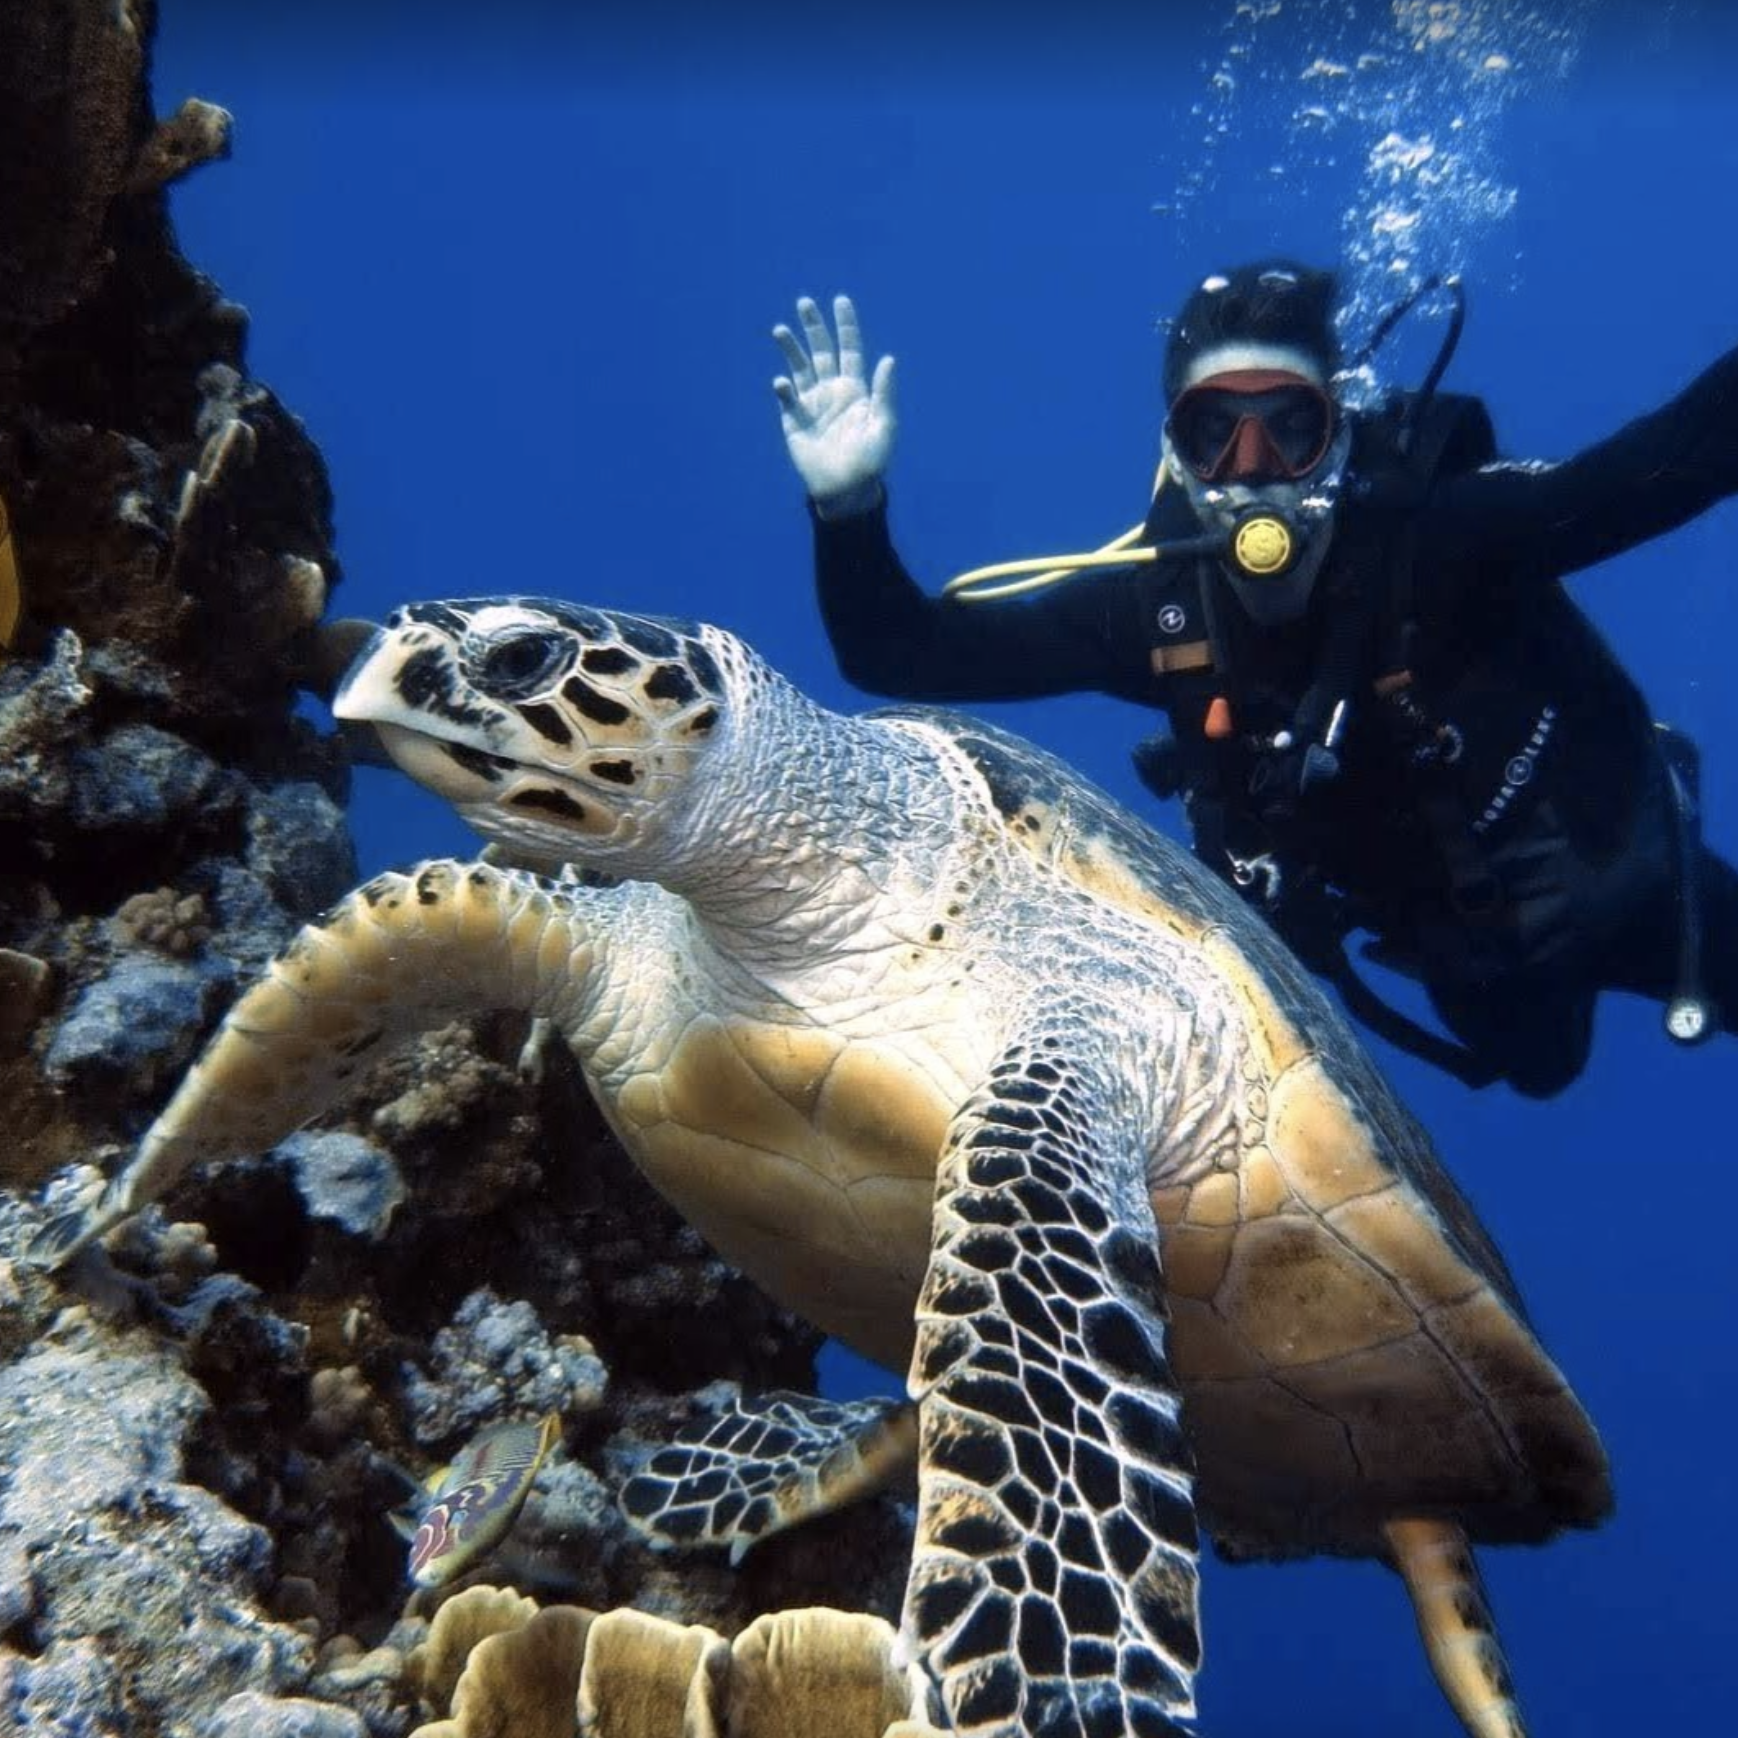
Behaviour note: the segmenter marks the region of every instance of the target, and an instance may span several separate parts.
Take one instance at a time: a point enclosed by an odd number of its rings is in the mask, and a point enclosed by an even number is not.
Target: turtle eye
[[[571,637],[547,630],[527,629],[500,636],[476,654],[472,661],[473,676],[479,686],[493,697],[508,699],[521,698],[541,691],[550,686],[572,660],[573,648]]]

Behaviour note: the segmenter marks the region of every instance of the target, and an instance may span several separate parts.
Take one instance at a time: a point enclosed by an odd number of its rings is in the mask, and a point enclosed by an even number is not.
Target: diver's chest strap
[[[1214,663],[1211,647],[1206,639],[1183,643],[1153,646],[1150,652],[1150,666],[1156,676],[1166,676],[1183,672],[1211,669]]]

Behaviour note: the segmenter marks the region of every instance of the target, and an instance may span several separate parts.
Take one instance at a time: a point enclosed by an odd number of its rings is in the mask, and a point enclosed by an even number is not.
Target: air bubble
[[[1230,192],[1253,207],[1271,209],[1276,231],[1296,231],[1301,201],[1332,199],[1341,239],[1342,325],[1347,348],[1353,350],[1394,300],[1435,272],[1512,285],[1520,256],[1514,241],[1494,272],[1489,259],[1517,202],[1517,166],[1503,159],[1499,121],[1511,100],[1563,79],[1576,54],[1581,26],[1549,15],[1544,1],[1508,0],[1501,8],[1447,0],[1400,0],[1379,10],[1350,5],[1283,10],[1276,0],[1238,0],[1226,6],[1219,52],[1202,69],[1203,89],[1191,110],[1199,129],[1171,196],[1154,202],[1183,247],[1215,252],[1220,200]],[[1237,188],[1215,171],[1230,153],[1259,167]]]

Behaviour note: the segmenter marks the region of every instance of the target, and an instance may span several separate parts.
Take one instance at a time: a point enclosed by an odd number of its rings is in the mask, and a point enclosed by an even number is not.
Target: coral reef
[[[405,1372],[405,1399],[414,1436],[425,1443],[472,1434],[487,1420],[501,1416],[508,1402],[530,1412],[563,1411],[575,1415],[594,1411],[603,1401],[607,1372],[588,1341],[577,1335],[551,1340],[527,1301],[504,1303],[485,1288],[464,1299],[450,1324],[435,1335],[431,1349],[437,1377],[430,1382],[413,1369]]]
[[[147,76],[152,0],[54,0],[0,17],[0,98],[10,129],[0,173],[0,494],[8,509],[23,612],[0,668],[0,945],[9,950],[8,978],[34,977],[28,1013],[11,1012],[0,1040],[0,1089],[13,1114],[6,1182],[27,1185],[134,1121],[214,1016],[234,961],[251,970],[296,923],[342,891],[354,872],[341,812],[347,778],[338,750],[293,715],[296,692],[327,590],[338,578],[325,467],[308,435],[244,369],[245,314],[179,256],[166,216],[165,182],[226,148],[228,117],[198,102],[161,126],[153,120]],[[29,1064],[40,1023],[77,1008],[83,1024],[64,1038],[52,1080]],[[144,893],[182,913],[139,933]],[[107,1043],[113,1035],[149,1059],[138,1071]]]
[[[344,747],[297,715],[298,690],[330,678],[334,640],[319,625],[339,576],[325,467],[309,434],[245,368],[246,316],[178,254],[164,186],[225,149],[228,117],[201,102],[157,123],[149,94],[150,0],[46,0],[0,10],[0,99],[11,131],[0,161],[0,493],[9,514],[21,612],[0,657],[0,1096],[11,1126],[0,1156],[0,1729],[91,1734],[395,1738],[448,1707],[459,1665],[429,1666],[428,1596],[407,1612],[402,1547],[385,1520],[407,1487],[486,1423],[560,1409],[565,1441],[541,1472],[509,1556],[486,1571],[597,1609],[633,1603],[662,1621],[734,1636],[771,1609],[847,1600],[883,1617],[895,1608],[908,1549],[905,1517],[886,1499],[764,1544],[735,1572],[717,1558],[657,1557],[630,1535],[610,1495],[622,1471],[678,1425],[696,1382],[804,1386],[817,1340],[727,1268],[649,1192],[602,1126],[570,1058],[529,1045],[525,1022],[480,1016],[432,1035],[375,1071],[339,1117],[243,1164],[191,1182],[65,1276],[47,1277],[17,1259],[42,1217],[136,1138],[241,984],[354,879]],[[538,1634],[574,1628],[549,1610]]]

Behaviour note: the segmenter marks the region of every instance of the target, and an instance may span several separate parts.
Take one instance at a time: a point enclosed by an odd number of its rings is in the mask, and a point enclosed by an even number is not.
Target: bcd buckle
[[[1271,852],[1247,858],[1228,852],[1232,881],[1239,889],[1246,892],[1258,886],[1263,905],[1271,907],[1278,903],[1283,883],[1283,868]]]

